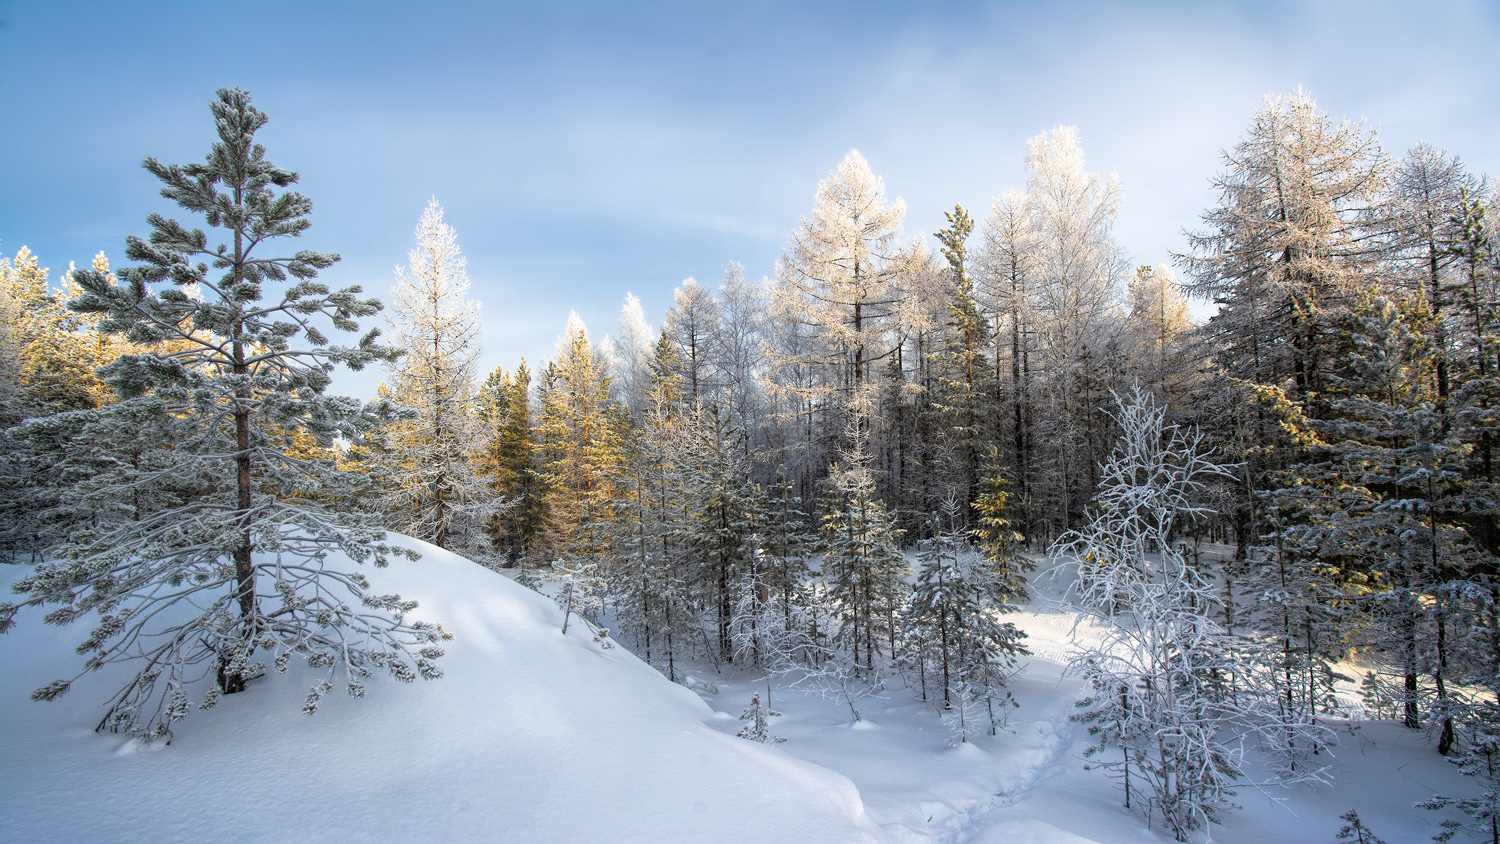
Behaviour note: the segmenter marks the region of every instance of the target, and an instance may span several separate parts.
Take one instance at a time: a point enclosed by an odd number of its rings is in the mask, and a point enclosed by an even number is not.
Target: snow
[[[27,614],[0,642],[0,796],[0,841],[380,841],[656,842],[879,841],[882,837],[848,778],[706,725],[717,717],[692,691],[668,682],[621,647],[604,650],[580,624],[561,635],[562,613],[551,601],[462,558],[413,540],[403,540],[424,557],[368,572],[376,591],[395,591],[422,604],[416,614],[452,631],[440,680],[410,684],[371,682],[364,701],[333,692],[313,717],[300,711],[313,675],[296,669],[253,682],[250,689],[178,724],[171,744],[146,747],[116,735],[92,733],[110,678],[93,674],[55,703],[30,702],[29,692],[77,663],[71,650],[84,631],[43,626],[38,613]],[[0,567],[3,588],[23,572],[21,567]]]
[[[1034,577],[1032,605],[1008,618],[1030,634],[1024,672],[1010,683],[1020,708],[1010,709],[1008,730],[955,747],[935,711],[896,680],[856,704],[864,720],[853,723],[845,703],[795,689],[773,688],[771,732],[788,740],[772,746],[737,738],[739,714],[766,685],[752,672],[715,674],[709,665],[690,665],[688,686],[673,684],[620,647],[604,649],[576,622],[563,637],[554,603],[464,559],[405,539],[424,559],[369,572],[376,587],[421,601],[420,615],[452,630],[442,680],[408,685],[375,681],[363,702],[332,692],[315,716],[300,713],[311,675],[271,676],[178,724],[171,746],[146,745],[91,731],[109,678],[89,677],[56,703],[32,703],[28,693],[76,663],[72,648],[82,631],[47,627],[32,613],[0,641],[0,840],[221,841],[937,842],[941,844],[1161,844],[1172,839],[1122,806],[1119,785],[1098,768],[1085,770],[1083,726],[1068,720],[1084,685],[1062,668],[1076,636],[1097,637],[1057,603],[1065,578]],[[1210,831],[1222,844],[1330,844],[1350,807],[1389,844],[1428,841],[1446,814],[1410,808],[1435,791],[1466,796],[1476,789],[1433,750],[1431,737],[1388,721],[1338,722],[1337,783],[1331,788],[1243,788],[1226,824]],[[0,586],[23,572],[2,567]]]
[[[784,716],[775,720],[772,731],[788,739],[777,750],[844,774],[857,785],[867,811],[892,841],[958,844],[1165,844],[1174,840],[1159,825],[1149,830],[1143,816],[1123,807],[1121,786],[1099,768],[1085,769],[1086,727],[1069,720],[1086,685],[1064,671],[1068,656],[1078,645],[1098,643],[1104,630],[1091,622],[1079,623],[1060,601],[1073,567],[1052,567],[1040,558],[1030,588],[1034,600],[1024,610],[1004,617],[1028,633],[1025,670],[1010,683],[1019,707],[1010,710],[1009,731],[953,748],[936,711],[893,678],[885,689],[856,704],[864,720],[852,724],[845,704],[794,689],[773,689],[772,704]],[[1333,749],[1338,777],[1333,788],[1242,788],[1236,802],[1243,806],[1210,832],[1220,844],[1333,844],[1344,812],[1352,808],[1388,844],[1428,842],[1447,814],[1414,809],[1410,804],[1435,792],[1469,795],[1476,787],[1434,751],[1432,737],[1388,721],[1339,722],[1340,745]],[[717,709],[737,712],[766,687],[760,678],[748,673],[720,676],[699,665],[698,679],[706,672],[714,685],[694,684]],[[731,734],[740,723],[726,715],[713,726]],[[1251,776],[1266,774],[1250,763]]]

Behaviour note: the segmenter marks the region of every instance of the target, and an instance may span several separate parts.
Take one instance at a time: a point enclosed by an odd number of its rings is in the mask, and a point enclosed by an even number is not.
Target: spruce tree
[[[504,555],[509,566],[526,559],[539,528],[540,500],[536,487],[536,474],[533,466],[534,436],[531,414],[531,374],[523,357],[513,373],[497,367],[480,388],[478,417],[482,428],[482,473],[487,476],[491,494],[509,505],[490,517],[491,539]]]
[[[845,465],[835,465],[830,472],[828,506],[822,521],[824,551],[822,572],[828,598],[837,609],[838,630],[835,639],[850,653],[853,663],[867,673],[875,672],[875,654],[888,642],[887,654],[894,657],[897,611],[904,603],[908,587],[903,579],[908,571],[898,543],[901,533],[881,500],[877,497],[865,440],[856,421],[851,423],[852,448],[845,453]]]
[[[951,440],[957,463],[955,476],[950,480],[957,484],[965,523],[971,523],[970,503],[979,486],[984,452],[983,445],[989,432],[989,421],[994,415],[991,403],[993,373],[987,356],[991,331],[974,298],[974,281],[969,273],[966,240],[973,230],[973,221],[960,204],[951,212],[944,212],[950,226],[935,235],[943,243],[942,253],[949,265],[948,316],[942,352],[938,355],[939,372],[935,405],[944,412],[945,438]]]
[[[933,517],[932,538],[921,554],[915,585],[903,614],[908,639],[933,667],[935,676],[941,680],[942,706],[945,710],[977,701],[991,715],[990,730],[993,734],[996,723],[994,706],[1014,668],[1016,654],[1027,653],[1021,642],[1025,635],[1012,624],[998,622],[997,615],[1015,609],[1006,605],[1007,587],[968,543],[961,528],[957,499],[950,497]]]

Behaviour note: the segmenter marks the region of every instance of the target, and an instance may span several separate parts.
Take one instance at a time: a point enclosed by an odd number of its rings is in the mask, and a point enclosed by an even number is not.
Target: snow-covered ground
[[[0,841],[137,842],[705,842],[878,841],[884,839],[849,779],[783,752],[716,731],[714,713],[688,689],[668,682],[621,647],[602,649],[580,624],[561,635],[562,613],[551,601],[455,555],[411,540],[425,556],[368,572],[377,592],[394,591],[422,603],[417,613],[453,631],[440,680],[403,685],[389,680],[372,683],[364,701],[332,692],[313,717],[300,712],[312,675],[294,670],[254,682],[249,690],[178,723],[171,746],[144,747],[119,736],[92,733],[111,677],[94,675],[54,703],[30,702],[29,691],[75,669],[73,647],[85,631],[45,627],[33,612],[0,640]],[[7,590],[21,570],[4,565],[0,585]]]
[[[1009,712],[1009,732],[976,738],[966,746],[952,747],[934,708],[921,703],[898,679],[888,680],[886,689],[856,704],[864,720],[855,726],[844,703],[791,689],[776,690],[774,734],[788,738],[781,751],[847,775],[858,787],[867,810],[894,843],[911,841],[977,844],[1123,844],[1172,842],[1170,834],[1147,828],[1144,817],[1123,807],[1120,784],[1097,767],[1085,771],[1086,728],[1069,720],[1085,685],[1064,673],[1074,638],[1098,640],[1101,629],[1075,625],[1075,615],[1064,610],[1061,599],[1069,571],[1050,576],[1040,559],[1031,605],[1008,617],[1028,633],[1025,669],[1011,684],[1019,706]],[[1243,807],[1211,830],[1212,840],[1226,844],[1334,844],[1343,813],[1355,808],[1363,822],[1390,844],[1427,842],[1448,814],[1412,808],[1412,802],[1437,792],[1470,796],[1476,786],[1434,751],[1432,738],[1389,721],[1340,722],[1340,746],[1332,749],[1338,777],[1334,787],[1242,788],[1237,801]],[[739,727],[735,716],[762,686],[754,675],[716,676],[699,665],[692,684],[720,712],[716,726],[731,734]]]
[[[691,666],[691,690],[671,683],[620,647],[605,649],[576,623],[562,636],[561,613],[550,601],[452,554],[412,541],[426,556],[369,573],[377,588],[421,601],[419,613],[453,632],[441,680],[413,685],[376,682],[363,702],[332,694],[315,717],[300,712],[310,675],[273,676],[178,724],[171,746],[146,746],[91,731],[110,678],[93,676],[56,703],[32,703],[28,693],[76,664],[72,649],[82,631],[44,627],[34,612],[0,642],[0,841],[151,841],[860,842],[1169,842],[1120,803],[1120,791],[1101,769],[1085,770],[1083,729],[1069,720],[1082,685],[1062,672],[1074,632],[1072,617],[1055,604],[1060,582],[1038,579],[1036,602],[1011,618],[1030,634],[1026,671],[1014,680],[1008,731],[953,748],[936,713],[897,681],[856,704],[863,719],[854,724],[845,703],[794,689],[774,689],[772,732],[788,741],[768,746],[736,738],[741,711],[764,685],[754,673],[716,674],[707,664]],[[1435,791],[1467,796],[1475,787],[1433,751],[1430,738],[1388,722],[1364,721],[1342,728],[1334,788],[1243,789],[1238,811],[1211,835],[1225,844],[1330,844],[1350,807],[1389,844],[1427,841],[1445,815],[1410,807]],[[19,568],[0,567],[0,587],[20,575]]]

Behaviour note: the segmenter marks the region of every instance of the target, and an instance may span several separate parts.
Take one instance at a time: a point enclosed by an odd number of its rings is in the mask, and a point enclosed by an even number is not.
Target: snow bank
[[[367,571],[377,592],[397,592],[422,604],[414,616],[439,622],[455,636],[441,662],[444,679],[405,685],[386,679],[371,683],[365,700],[351,700],[336,688],[313,717],[300,711],[313,675],[298,668],[254,682],[249,690],[179,723],[171,746],[147,746],[91,731],[113,679],[107,671],[80,681],[59,702],[31,703],[30,690],[72,672],[80,659],[71,651],[85,630],[45,626],[36,612],[23,614],[16,630],[0,638],[0,840],[299,842],[415,841],[618,842],[883,841],[849,779],[769,747],[728,736],[705,724],[717,716],[697,695],[666,680],[620,646],[605,650],[577,623],[563,637],[560,610],[548,600],[456,555],[414,540],[402,540],[424,557]],[[22,574],[21,567],[0,567],[0,589]]]

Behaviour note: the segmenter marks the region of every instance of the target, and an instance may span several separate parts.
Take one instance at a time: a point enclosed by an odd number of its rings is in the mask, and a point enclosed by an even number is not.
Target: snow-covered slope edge
[[[296,669],[255,682],[249,690],[179,723],[171,746],[149,748],[92,730],[112,678],[95,674],[54,703],[31,703],[29,691],[73,670],[81,628],[54,629],[29,612],[0,643],[0,840],[197,841],[627,842],[880,841],[885,836],[866,815],[855,786],[843,776],[706,726],[717,715],[692,692],[670,683],[621,647],[603,649],[577,624],[561,635],[561,612],[550,601],[458,556],[414,540],[403,540],[424,557],[368,572],[375,589],[420,601],[417,617],[441,622],[455,636],[442,660],[443,680],[402,685],[386,679],[372,684],[362,702],[334,691],[313,717],[300,711],[312,674]],[[20,567],[0,566],[0,589],[22,574]]]

